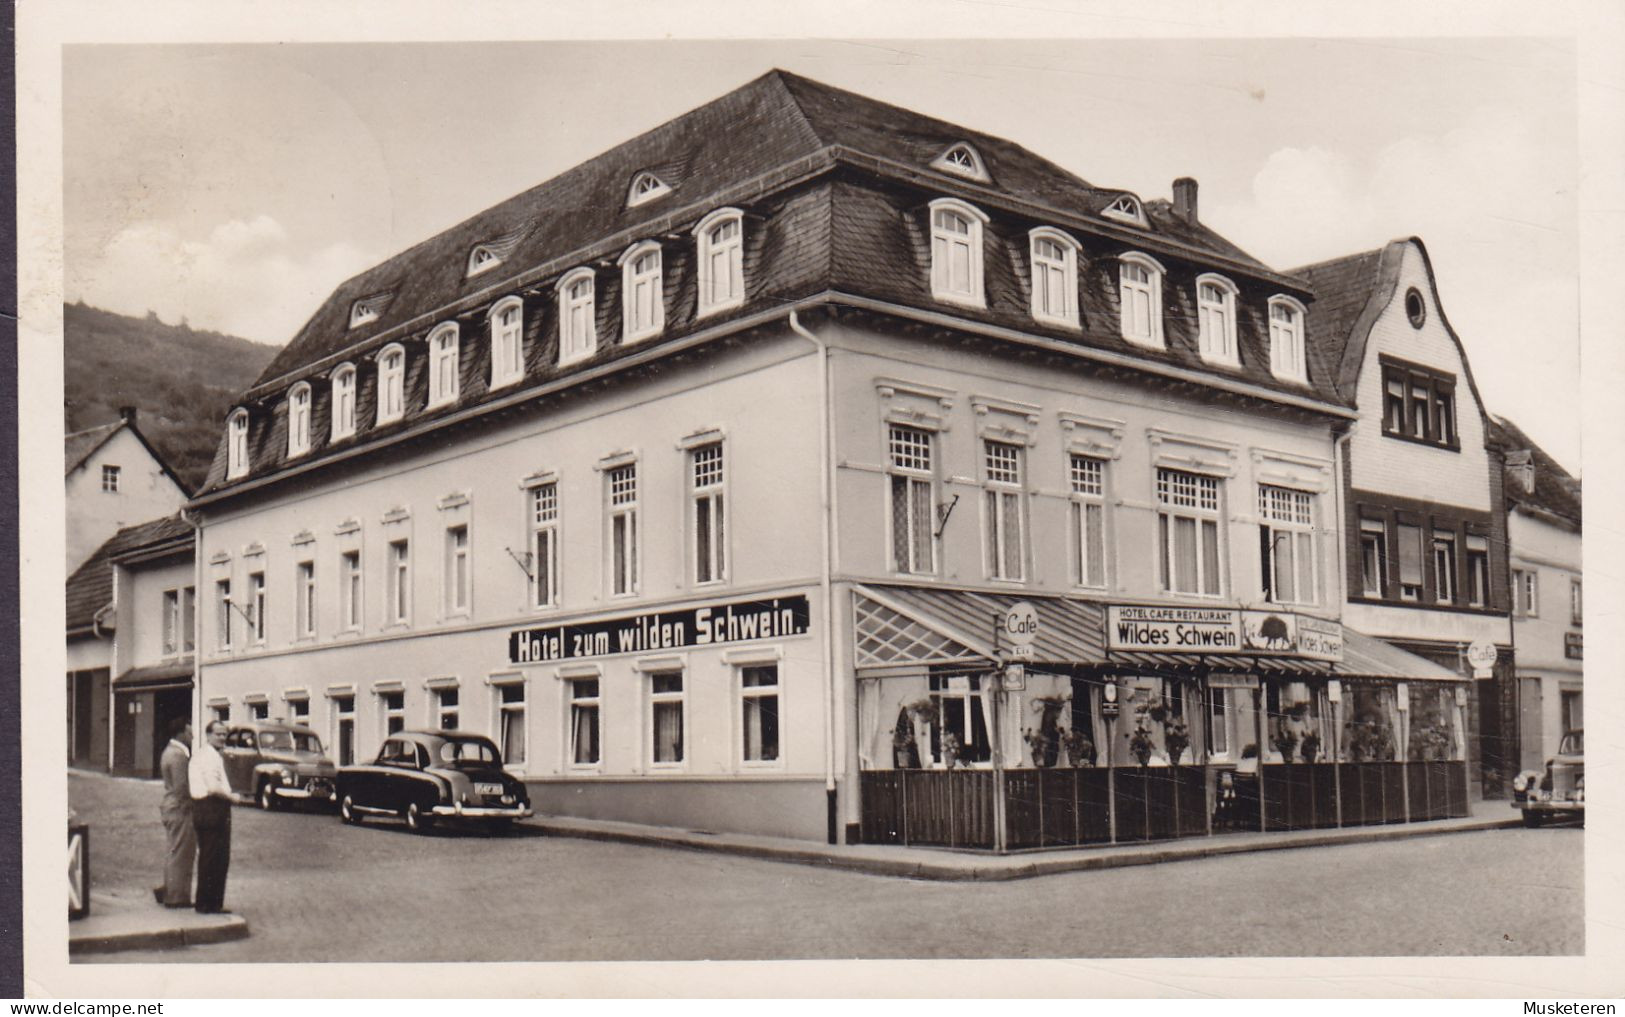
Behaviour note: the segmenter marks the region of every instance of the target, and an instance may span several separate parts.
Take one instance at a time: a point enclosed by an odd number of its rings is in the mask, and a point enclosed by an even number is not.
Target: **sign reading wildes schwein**
[[[797,596],[709,605],[574,624],[518,630],[509,634],[509,660],[515,664],[528,664],[804,635],[810,630],[810,612],[807,597]]]
[[[1199,653],[1264,653],[1340,662],[1343,652],[1343,631],[1340,623],[1282,611],[1255,611],[1238,609],[1111,605],[1108,614],[1108,647],[1112,649]]]

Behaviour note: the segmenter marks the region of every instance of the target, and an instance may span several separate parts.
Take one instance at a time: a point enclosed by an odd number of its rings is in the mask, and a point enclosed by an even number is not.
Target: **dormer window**
[[[627,207],[635,207],[669,192],[670,188],[653,173],[645,171],[637,174],[634,179],[629,190],[627,201]]]
[[[1124,194],[1113,200],[1101,213],[1104,217],[1133,224],[1143,227],[1148,225],[1140,202],[1133,195]]]
[[[349,327],[353,328],[370,323],[377,320],[379,316],[378,306],[369,300],[357,300],[352,306]]]
[[[290,459],[309,452],[311,445],[311,389],[309,383],[301,382],[291,388],[288,399],[287,454]]]
[[[970,205],[951,199],[939,199],[931,203],[931,232],[932,254],[931,277],[933,296],[939,300],[980,308],[985,307],[983,279],[983,226],[989,220],[985,214]]]
[[[378,358],[377,424],[380,426],[400,420],[404,413],[405,351],[399,344],[393,344],[383,349]]]
[[[1076,328],[1080,326],[1077,295],[1077,264],[1079,245],[1072,237],[1050,227],[1041,227],[1030,232],[1032,276],[1032,314],[1035,320]]]
[[[745,298],[743,275],[743,212],[733,208],[722,208],[714,211],[701,220],[694,230],[697,241],[699,268],[699,288],[698,315],[703,316],[740,306]]]
[[[227,479],[233,479],[246,475],[249,467],[248,441],[249,429],[249,415],[246,409],[238,409],[228,418],[228,452]]]
[[[595,353],[596,343],[594,278],[590,268],[583,267],[570,271],[560,281],[557,288],[559,308],[560,338],[559,362],[561,366],[585,359]]]
[[[433,408],[454,402],[458,398],[459,378],[459,353],[458,332],[456,324],[448,323],[437,328],[430,336],[428,341],[430,361],[428,407]]]
[[[474,248],[470,254],[467,269],[467,276],[471,277],[493,268],[500,264],[502,260],[501,256],[489,246],[479,245]]]
[[[353,365],[346,363],[338,367],[332,374],[331,391],[331,439],[335,440],[353,435],[356,429],[356,372]]]
[[[1120,301],[1121,335],[1129,341],[1144,346],[1161,349],[1163,344],[1161,288],[1164,271],[1160,264],[1146,255],[1131,252],[1120,256]]]
[[[523,377],[524,369],[522,334],[523,330],[523,307],[519,297],[510,297],[496,303],[488,317],[491,340],[492,359],[490,384],[493,389],[518,382]]]
[[[971,145],[962,142],[954,145],[933,161],[932,167],[980,182],[991,182],[979,153]]]
[[[1304,328],[1306,313],[1302,304],[1287,296],[1274,296],[1269,301],[1271,371],[1276,377],[1285,380],[1307,383]]]
[[[623,340],[632,341],[658,334],[664,327],[662,268],[662,253],[658,242],[647,241],[630,247],[620,259],[623,275]]]
[[[1198,349],[1203,360],[1232,365],[1238,365],[1236,301],[1238,292],[1234,284],[1222,276],[1206,274],[1197,279]]]

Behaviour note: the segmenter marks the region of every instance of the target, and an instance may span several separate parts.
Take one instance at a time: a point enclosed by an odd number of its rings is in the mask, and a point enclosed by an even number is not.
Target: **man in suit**
[[[169,729],[171,737],[161,755],[160,766],[164,789],[160,813],[167,837],[168,851],[163,885],[153,890],[158,902],[168,908],[193,907],[192,883],[197,850],[188,772],[191,753],[192,729],[188,718],[180,717],[172,722]]]
[[[233,799],[220,750],[225,745],[228,729],[224,722],[216,720],[207,724],[205,741],[194,749],[190,760],[188,774],[190,795],[193,801],[193,820],[198,846],[197,883],[195,908],[198,913],[215,914],[231,913],[223,906],[226,881],[230,858],[230,830]]]

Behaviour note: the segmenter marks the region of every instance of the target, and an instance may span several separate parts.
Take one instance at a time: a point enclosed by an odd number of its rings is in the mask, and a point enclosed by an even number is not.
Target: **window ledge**
[[[699,307],[696,314],[696,319],[702,319],[715,314],[738,308],[744,305],[745,301],[743,296],[711,305]]]
[[[1166,345],[1160,336],[1148,338],[1127,335],[1125,334],[1120,337],[1129,344],[1142,349],[1166,351]]]
[[[579,353],[575,353],[567,356],[561,355],[558,361],[558,366],[563,367],[570,366],[590,359],[596,352],[596,345],[593,348]]]
[[[1082,326],[1080,321],[1073,318],[1061,316],[1052,316],[1035,312],[1032,316],[1036,322],[1045,325],[1064,328],[1073,331],[1082,332]]]
[[[986,310],[985,296],[938,292],[934,291],[932,295],[937,301],[980,310]]]
[[[450,396],[445,396],[429,402],[425,406],[425,410],[432,410],[454,405],[458,400],[458,395],[454,394]]]
[[[665,328],[661,325],[648,327],[639,331],[624,333],[622,339],[623,343],[633,343],[656,337],[662,334]]]

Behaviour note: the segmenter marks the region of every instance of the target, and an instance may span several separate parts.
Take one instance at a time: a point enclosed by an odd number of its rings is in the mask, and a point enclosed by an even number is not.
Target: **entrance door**
[[[161,755],[169,740],[169,729],[175,718],[191,718],[191,692],[190,688],[165,690],[155,693],[153,707],[153,743],[150,774],[158,775]]]
[[[1520,769],[1540,771],[1544,763],[1543,728],[1543,699],[1542,680],[1538,677],[1519,676]]]

